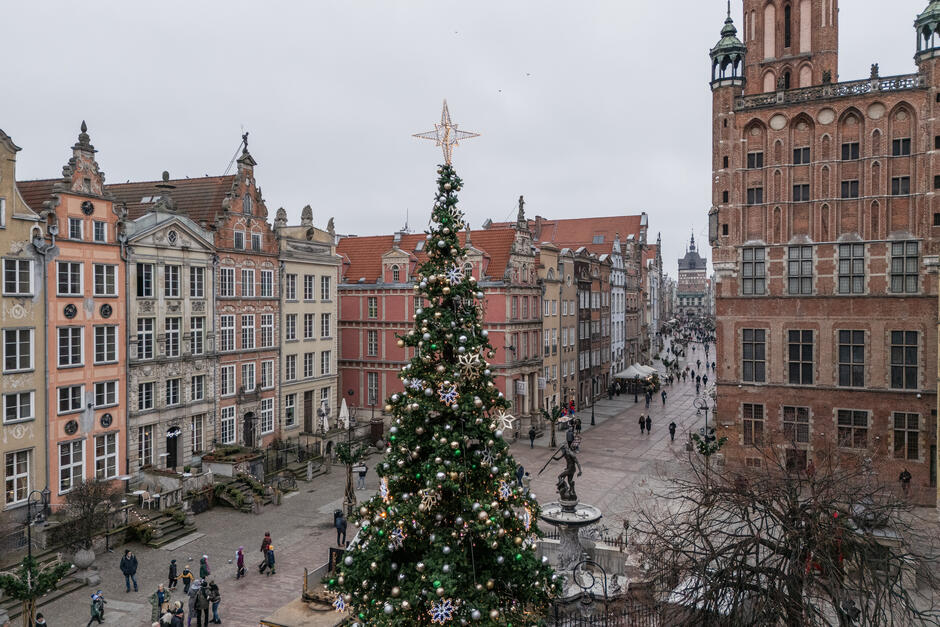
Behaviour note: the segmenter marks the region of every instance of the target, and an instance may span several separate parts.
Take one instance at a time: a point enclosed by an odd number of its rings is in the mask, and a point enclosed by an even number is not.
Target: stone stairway
[[[218,481],[215,488],[215,495],[217,500],[228,505],[233,508],[245,513],[251,513],[253,510],[253,505],[256,494],[251,484],[246,478],[240,477],[226,481]],[[270,504],[272,501],[271,497],[267,493],[260,497],[262,506]]]
[[[72,592],[80,588],[84,587],[85,584],[79,580],[66,575],[64,579],[60,581],[55,589],[37,600],[37,607],[40,607]],[[0,617],[6,611],[11,620],[20,616],[22,612],[22,603],[10,597],[3,595],[0,599]],[[51,551],[33,555],[42,564],[53,561],[59,553]],[[76,570],[73,566],[72,573]]]
[[[155,513],[149,518],[155,530],[145,545],[155,548],[159,548],[196,531],[196,526],[191,522],[194,517],[185,515],[180,508],[174,508]]]

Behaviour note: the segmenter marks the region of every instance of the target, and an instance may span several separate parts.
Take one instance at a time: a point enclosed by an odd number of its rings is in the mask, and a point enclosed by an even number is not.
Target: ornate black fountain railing
[[[738,97],[735,101],[735,110],[739,111],[769,107],[773,107],[862,95],[874,92],[893,92],[913,90],[926,87],[926,78],[919,74],[910,74],[887,77],[876,77],[860,80],[826,84],[803,88]]]

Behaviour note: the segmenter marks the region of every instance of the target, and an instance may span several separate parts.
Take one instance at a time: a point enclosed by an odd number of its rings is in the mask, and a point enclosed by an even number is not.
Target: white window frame
[[[219,392],[221,397],[230,397],[235,395],[236,391],[236,381],[235,364],[230,364],[220,367],[220,388]]]
[[[35,332],[33,328],[8,328],[3,330],[3,372],[7,373],[26,372],[35,369],[34,360]],[[12,356],[16,361],[17,368],[7,368],[8,350],[8,334],[14,334],[15,338],[13,344],[15,347],[15,355]],[[24,332],[28,335],[28,347],[24,350],[22,336]],[[24,359],[27,365],[24,368]]]
[[[95,325],[94,328],[95,351],[94,356],[94,364],[104,364],[117,363],[119,360],[119,350],[117,338],[118,334],[118,329],[117,325]],[[103,340],[105,344],[105,359],[99,361],[99,340]],[[99,337],[99,332],[103,332],[103,336]]]
[[[138,385],[138,394],[137,411],[148,411],[154,409],[155,405],[155,383],[151,381],[141,382]],[[145,397],[149,402],[144,402]],[[144,393],[149,390],[148,394]]]
[[[81,411],[84,407],[84,384],[62,386],[57,389],[57,415],[61,415],[75,413]],[[70,392],[77,389],[79,393],[78,395],[77,404],[70,404],[64,411],[62,408],[63,392],[68,391]],[[70,403],[75,400],[70,394],[68,398]]]
[[[26,502],[31,489],[31,476],[32,450],[10,451],[4,454],[4,498],[11,493],[15,496],[12,500],[5,500],[6,507]],[[6,469],[12,465],[13,473],[8,475]],[[18,472],[18,468],[25,465],[25,472]],[[0,217],[4,208],[0,201]],[[22,498],[17,499],[16,494],[21,494]],[[25,479],[25,486],[20,485]],[[12,457],[12,464],[8,463]],[[0,226],[2,226],[2,220],[0,220]]]
[[[231,352],[235,351],[235,316],[230,314],[220,316],[219,352]]]
[[[117,296],[117,266],[110,264],[93,264],[93,296],[100,297]],[[104,291],[99,291],[99,273],[101,275]]]
[[[243,390],[247,393],[255,391],[257,387],[256,368],[255,362],[241,363],[240,373],[241,375],[241,385]]]
[[[296,381],[297,358],[297,354],[290,354],[285,356],[286,357],[285,364],[285,381]]]
[[[110,380],[108,381],[100,381],[94,383],[95,409],[116,406],[120,403],[118,385],[118,380]],[[99,386],[104,396],[104,402],[99,404]]]
[[[321,301],[330,301],[332,298],[332,286],[331,277],[328,275],[321,275]]]
[[[69,240],[79,241],[83,241],[84,237],[83,229],[84,225],[84,221],[80,218],[74,217],[70,217],[67,219],[68,237]],[[73,235],[73,226],[77,226],[77,236]]]
[[[206,388],[206,375],[193,375],[191,378],[191,399],[193,402],[197,402],[205,400]]]
[[[284,395],[284,403],[285,427],[293,427],[296,423],[296,393],[292,393]]]
[[[315,302],[315,297],[314,289],[315,287],[315,275],[309,274],[304,274],[303,299],[306,302]]]
[[[265,435],[274,432],[274,398],[266,398],[260,400],[259,418],[260,434]]]
[[[273,348],[275,343],[274,338],[274,314],[260,314],[260,348]]]
[[[59,296],[68,297],[83,296],[83,265],[81,262],[65,261],[58,261],[56,264],[56,294]],[[61,281],[63,269],[66,273],[68,286],[68,291],[60,291]],[[78,279],[76,288],[73,282],[73,273],[77,267],[78,272],[77,275]]]
[[[153,298],[154,294],[154,264],[148,263],[137,263],[135,272],[136,284],[136,294],[137,298]]]
[[[108,237],[108,223],[103,221],[92,221],[93,231],[93,241],[97,243],[107,243]],[[98,229],[100,226],[102,230],[101,237],[99,237]]]
[[[260,270],[260,297],[265,298],[273,297],[274,293],[274,273],[270,270]]]
[[[34,291],[33,282],[32,260],[28,259],[3,258],[3,295],[12,296],[32,296]],[[10,286],[14,288],[10,291],[8,287],[7,274],[12,269],[13,280]],[[26,280],[25,291],[21,278],[24,264],[26,267]]]
[[[116,431],[111,433],[99,434],[94,437],[94,462],[95,476],[96,480],[109,480],[118,476],[118,453],[119,435]],[[104,453],[100,456],[98,451],[99,445],[103,440],[104,444]],[[99,462],[103,462],[103,473],[99,468]]]
[[[142,426],[138,428],[138,467],[150,466],[154,465],[155,459],[155,447],[154,424]]]
[[[220,442],[223,444],[234,444],[236,441],[236,407],[234,406],[222,407],[220,410]]]
[[[297,339],[296,330],[297,318],[298,314],[294,313],[286,314],[285,323],[285,341],[292,341]]]
[[[191,266],[189,270],[190,280],[190,298],[205,298],[205,277],[206,275],[205,268],[201,266]]]
[[[327,339],[331,337],[331,313],[321,313],[321,326],[321,332],[320,337],[323,339]]]
[[[330,365],[331,357],[331,351],[327,350],[321,352],[321,376],[331,374],[331,369]]]
[[[165,331],[164,338],[164,349],[166,357],[179,357],[181,353],[181,318],[173,316],[164,318]]]
[[[171,378],[165,380],[165,389],[164,400],[165,406],[176,406],[182,404],[182,378]]]
[[[256,339],[255,316],[254,314],[242,314],[240,318],[241,325],[240,329],[241,345],[241,350],[252,350],[256,348]]]
[[[233,230],[233,248],[237,250],[245,250],[245,231],[239,230]]]
[[[260,387],[262,390],[274,388],[274,360],[267,360],[260,363]]]
[[[2,424],[6,425],[35,420],[35,391],[30,391],[18,391],[3,394],[2,399],[3,409],[2,420]],[[16,418],[8,419],[7,414],[12,409],[16,414]],[[27,416],[22,413],[25,406],[27,410]],[[26,398],[27,403],[24,406],[23,397]]]
[[[57,328],[56,336],[57,348],[57,367],[62,368],[80,367],[84,364],[84,327],[78,326],[63,326]],[[78,340],[78,345],[77,358],[73,355],[76,337]],[[63,356],[63,340],[67,341],[67,353]],[[65,331],[65,337],[62,336]]]
[[[194,316],[190,318],[190,355],[202,355],[205,351],[205,316]]]
[[[137,323],[137,357],[139,360],[154,359],[154,330],[155,318],[138,318]]]
[[[240,273],[241,279],[241,287],[240,294],[242,298],[253,298],[255,295],[255,273],[254,269],[247,269],[243,268]]]
[[[263,250],[263,239],[260,233],[253,232],[250,235],[251,250],[254,251],[259,252]]]
[[[293,274],[285,274],[285,300],[293,301],[297,299],[296,292],[296,283],[297,275],[292,273]]]
[[[304,340],[315,339],[315,313],[304,313],[304,333],[303,338]]]
[[[236,292],[235,283],[235,269],[226,267],[219,270],[219,296],[224,297],[234,297]]]
[[[203,443],[205,424],[205,414],[198,414],[191,417],[191,449],[193,453],[203,450],[204,443]]]
[[[164,298],[180,298],[181,292],[181,266],[177,264],[166,264],[164,267]]]
[[[85,478],[85,439],[73,440],[66,442],[60,442],[57,448],[57,456],[58,475],[57,480],[58,494],[66,494],[82,482]],[[69,463],[62,465],[63,447],[68,447],[68,455]],[[68,483],[67,487],[63,488],[64,482],[63,473],[68,470]],[[75,461],[76,451],[80,457],[78,461]],[[78,476],[76,479],[76,471],[78,471]]]
[[[315,352],[305,352],[303,356],[304,357],[303,364],[303,378],[305,379],[315,377]]]

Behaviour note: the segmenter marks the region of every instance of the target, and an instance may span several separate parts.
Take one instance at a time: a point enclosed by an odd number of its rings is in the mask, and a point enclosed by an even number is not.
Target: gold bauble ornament
[[[506,533],[505,529],[501,527],[501,528],[498,529],[497,533],[498,537],[502,538]]]
[[[444,365],[440,364],[436,367],[437,372],[440,373],[444,373],[446,369],[446,368]]]
[[[345,581],[345,579],[343,576],[339,576],[337,580],[338,584],[340,585],[344,585]]]
[[[495,584],[494,580],[490,579],[486,581],[486,587],[488,590],[492,590],[494,588]]]
[[[482,591],[483,589],[483,585],[478,583],[478,584],[475,585],[475,589],[478,591]]]
[[[410,608],[410,604],[409,601],[405,600],[403,600],[401,604],[401,608],[404,610],[408,610]]]
[[[518,536],[514,538],[514,542],[517,546],[521,545],[523,540],[522,539],[522,538]]]
[[[443,287],[442,292],[445,294],[450,294],[451,290],[452,289],[448,286],[444,286],[446,287]]]
[[[391,412],[393,409],[392,405],[391,404],[387,404],[385,407],[385,411],[387,412]]]
[[[391,589],[391,593],[392,597],[397,597],[400,595],[401,591],[399,587],[395,586]]]
[[[404,347],[405,343],[404,344],[404,340],[400,339],[397,342],[398,347]]]
[[[442,316],[442,312],[438,311],[434,311],[434,316],[436,319],[440,319]]]
[[[458,478],[458,473],[456,472],[451,472],[449,476],[452,481],[456,481]]]
[[[495,609],[494,609],[490,611],[489,615],[492,620],[497,620],[499,617],[499,610]]]
[[[440,597],[442,597],[444,595],[445,591],[443,587],[440,587],[436,589],[436,594]]]

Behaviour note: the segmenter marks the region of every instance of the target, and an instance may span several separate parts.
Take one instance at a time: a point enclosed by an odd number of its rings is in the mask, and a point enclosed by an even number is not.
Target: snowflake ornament
[[[449,268],[446,272],[446,277],[448,281],[451,285],[456,285],[462,282],[463,278],[463,274],[460,268],[455,265]]]
[[[409,388],[416,391],[422,391],[425,385],[424,381],[418,378],[412,378],[412,379],[405,381],[405,385]]]
[[[495,460],[492,451],[488,448],[484,448],[482,455],[482,460],[485,465],[489,466],[493,465]]]
[[[395,549],[400,549],[403,545],[404,540],[407,536],[402,528],[396,527],[392,532],[390,536],[390,541]]]
[[[425,489],[420,491],[421,497],[421,505],[427,510],[434,506],[440,499],[440,495],[439,495],[430,489]]]
[[[477,372],[481,368],[482,364],[480,357],[478,353],[470,353],[466,354],[458,355],[458,366],[462,373],[467,376],[471,376]]]
[[[443,624],[453,618],[453,614],[456,609],[456,605],[452,599],[443,599],[438,602],[433,602],[428,612],[431,617],[431,624],[436,623]]]
[[[515,417],[510,414],[504,410],[500,410],[496,417],[499,422],[499,429],[504,431],[508,430],[512,428]]]
[[[387,504],[389,500],[389,491],[387,478],[383,477],[380,482],[379,487],[379,493],[382,499]]]
[[[450,226],[452,230],[457,231],[463,228],[465,224],[462,211],[455,206],[453,206],[446,210],[446,214],[450,221]]]
[[[342,595],[338,595],[332,604],[337,612],[344,612],[346,609],[346,605]]]
[[[439,400],[445,405],[454,408],[458,406],[459,395],[456,384],[447,384],[441,383],[438,388]]]
[[[510,486],[504,481],[500,481],[499,490],[499,494],[501,499],[506,499],[510,498],[512,494],[512,490]]]
[[[532,519],[530,510],[526,507],[523,511],[522,520],[525,530],[528,531],[530,530]]]

